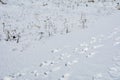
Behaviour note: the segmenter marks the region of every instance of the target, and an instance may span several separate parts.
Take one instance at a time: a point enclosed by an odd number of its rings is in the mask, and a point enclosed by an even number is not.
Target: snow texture
[[[120,80],[120,4],[120,0],[0,0],[0,80]]]

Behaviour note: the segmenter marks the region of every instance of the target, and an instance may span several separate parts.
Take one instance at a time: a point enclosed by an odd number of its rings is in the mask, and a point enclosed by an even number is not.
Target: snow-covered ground
[[[102,1],[88,2],[80,0],[1,0],[8,4],[0,4],[0,80],[120,80],[120,11],[118,7],[120,7],[118,4],[119,0],[114,1],[110,0],[106,1],[107,2]]]

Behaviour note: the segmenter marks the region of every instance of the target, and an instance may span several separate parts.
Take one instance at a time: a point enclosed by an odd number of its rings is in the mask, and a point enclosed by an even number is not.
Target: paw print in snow
[[[99,73],[95,75],[92,77],[92,80],[105,80],[107,79],[104,79],[103,75],[101,74],[103,73]]]

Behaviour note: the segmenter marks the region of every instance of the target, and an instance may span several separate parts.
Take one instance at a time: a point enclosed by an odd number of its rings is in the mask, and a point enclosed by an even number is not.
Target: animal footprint
[[[32,74],[36,77],[40,74],[36,71],[38,70],[35,70],[30,73]]]
[[[92,80],[104,80],[102,73],[99,73],[95,75],[92,77]]]
[[[62,75],[60,79],[57,80],[69,80],[70,75],[71,74],[67,73],[63,75]]]
[[[91,52],[86,55],[87,58],[91,57],[96,54],[95,52]]]
[[[45,61],[41,63],[40,63],[39,67],[48,66],[50,66],[54,64],[56,62],[52,61]]]
[[[53,53],[57,53],[61,50],[59,49],[54,49],[50,51]]]

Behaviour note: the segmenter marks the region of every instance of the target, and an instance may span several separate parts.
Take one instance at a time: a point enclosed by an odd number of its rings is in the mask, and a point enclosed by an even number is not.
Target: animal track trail
[[[45,60],[42,62],[39,63],[41,64],[35,64],[39,66],[34,66],[34,68],[30,68],[25,71],[24,70],[19,73],[20,74],[16,73],[13,76],[12,73],[10,77],[9,75],[9,77],[15,80],[21,80],[22,78],[29,79],[33,78],[33,79],[35,78],[37,80],[37,78],[46,79],[57,72],[61,71],[62,70],[63,72],[64,78],[63,76],[58,79],[61,80],[66,80],[66,78],[64,74],[63,68],[69,69],[71,70],[73,65],[74,67],[76,63],[77,64],[82,61],[81,60],[80,58],[83,57],[86,59],[91,57],[96,54],[97,49],[98,49],[104,46],[105,45],[101,44],[102,40],[101,37],[95,38],[97,37],[92,37],[89,42],[84,42],[79,45],[78,45],[75,47],[67,46],[69,47],[57,48],[50,51],[50,55],[51,54],[54,56],[49,60]],[[30,76],[32,77],[27,77]]]
[[[53,67],[46,72],[50,71],[50,75],[55,72],[60,70],[64,68],[72,68],[70,67],[79,62],[78,58],[77,60],[75,54],[74,53],[72,54],[73,53],[70,54],[66,52],[65,54],[60,54],[59,57],[58,56],[55,60],[57,63],[56,64],[52,66]],[[75,49],[71,49],[73,50]],[[60,80],[62,80],[61,78]],[[74,51],[72,51],[72,52],[73,52]],[[61,57],[62,57],[62,58],[61,59]],[[64,72],[64,71],[63,70],[63,72]],[[47,73],[46,74],[47,76]],[[49,75],[48,74],[48,76],[49,76]]]
[[[48,62],[46,61],[41,63],[40,66],[40,67],[47,66],[45,67],[49,69],[45,72],[44,73],[45,75],[49,75],[50,72],[50,74],[56,71],[58,71],[63,68],[65,67],[72,68],[70,67],[75,65],[73,64],[78,64],[76,63],[80,62],[79,56],[80,58],[82,52],[82,55],[87,55],[85,56],[90,57],[94,55],[95,54],[94,50],[103,46],[104,45],[94,45],[93,47],[93,43],[91,44],[86,43],[82,43],[82,44],[79,45],[81,46],[78,46],[75,48],[69,47],[71,46],[67,47],[66,47],[62,49],[56,49],[52,50],[53,55],[54,54],[56,54],[60,53],[59,56],[56,57],[56,55],[53,57],[55,57],[53,61],[50,62],[49,60]],[[96,43],[98,41],[94,39],[96,39],[95,36],[92,42]],[[67,51],[67,49],[70,50],[68,49],[72,48],[70,51],[73,53],[69,53],[69,51]],[[50,65],[52,64],[52,66],[50,69]],[[62,53],[63,52],[65,53]]]
[[[80,53],[84,54],[87,58],[91,57],[96,54],[97,50],[98,49],[104,46],[101,42],[102,39],[101,38],[91,37],[91,40],[87,43],[81,44],[80,46],[81,50],[80,48]]]
[[[62,54],[55,58],[50,60],[46,60],[40,63],[41,64],[37,67],[36,68],[35,66],[36,70],[32,69],[34,70],[30,69],[27,71],[26,70],[26,75],[24,76],[31,76],[35,77],[44,76],[42,77],[46,78],[52,74],[53,73],[60,70],[62,68],[60,67],[70,66],[74,64],[74,63],[78,63],[77,62],[76,60],[68,62],[68,61],[66,60],[70,58],[70,54],[69,56],[67,53],[63,54]],[[18,79],[17,77],[16,79]]]
[[[91,57],[97,53],[94,51],[104,46],[103,44],[97,44],[97,42],[99,41],[95,40],[95,37],[94,40],[90,42],[90,45],[89,43],[85,43],[85,42],[80,44],[80,46],[73,49],[75,50],[73,51],[74,55],[77,54],[75,55],[79,54],[81,57],[81,55],[85,55],[84,58],[85,56],[89,58],[90,57]],[[104,78],[99,76],[99,78],[98,76],[92,80],[107,80],[105,79]],[[75,62],[76,64],[81,61],[79,58],[78,60],[74,60],[73,63]],[[69,79],[65,79],[62,77],[57,80],[67,80]],[[68,63],[68,67],[70,64],[72,63]],[[101,38],[100,40],[102,40]],[[76,57],[78,57],[77,55]],[[92,42],[92,43],[91,44],[91,42]],[[72,54],[72,56],[73,56],[73,55]],[[67,64],[66,65],[67,67]]]

